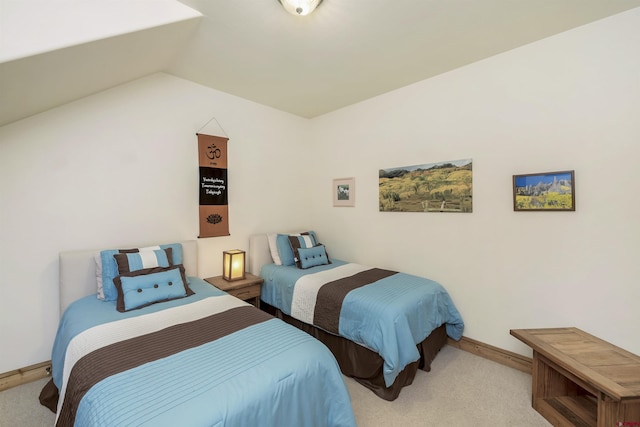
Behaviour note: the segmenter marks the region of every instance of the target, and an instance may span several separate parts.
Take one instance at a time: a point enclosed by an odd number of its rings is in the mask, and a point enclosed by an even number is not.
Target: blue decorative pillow
[[[296,246],[305,245],[302,247],[311,247],[317,245],[317,240],[315,232],[311,231],[301,233],[288,235],[286,234],[277,234],[276,244],[282,265],[291,266],[296,264],[294,249],[290,241],[290,237],[296,237],[299,242],[303,242]]]
[[[281,265],[289,266],[295,264],[293,252],[289,243],[288,239],[288,235],[278,234],[276,240],[276,244],[279,256],[281,261]]]
[[[118,295],[113,279],[119,274],[118,267],[114,255],[121,253],[134,253],[144,251],[150,251],[171,248],[172,252],[171,259],[168,265],[177,265],[183,263],[183,258],[182,245],[178,243],[163,245],[142,248],[124,249],[104,250],[100,252],[102,286],[103,298],[98,297],[107,301],[117,301]]]
[[[309,234],[303,234],[299,235],[290,235],[288,238],[291,248],[293,252],[294,259],[294,263],[298,268],[302,268],[300,262],[299,249],[310,248],[315,247],[318,243],[316,239],[315,240],[315,235]]]
[[[194,294],[186,284],[186,279],[183,265],[178,265],[171,267],[158,267],[149,269],[145,269],[117,276],[114,281],[118,294],[116,306],[118,311],[123,312],[144,307],[155,303],[169,301],[174,299],[181,298]]]
[[[298,268],[305,269],[321,265],[326,265],[330,263],[326,251],[325,246],[321,244],[311,248],[298,248],[298,254],[300,267]]]

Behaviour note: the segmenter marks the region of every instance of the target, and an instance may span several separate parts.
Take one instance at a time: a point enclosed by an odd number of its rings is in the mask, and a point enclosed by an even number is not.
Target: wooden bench
[[[510,333],[533,349],[532,380],[532,406],[554,426],[589,426],[604,427],[633,426],[640,427],[640,357],[576,328],[551,328],[549,329],[512,329]]]

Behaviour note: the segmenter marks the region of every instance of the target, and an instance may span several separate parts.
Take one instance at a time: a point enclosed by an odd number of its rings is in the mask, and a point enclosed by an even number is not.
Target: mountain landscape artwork
[[[467,159],[384,169],[379,169],[379,211],[384,212],[455,212],[472,213],[472,159]]]

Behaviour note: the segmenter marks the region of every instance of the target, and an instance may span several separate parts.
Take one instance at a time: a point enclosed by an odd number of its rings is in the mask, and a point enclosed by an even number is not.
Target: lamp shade
[[[230,281],[245,279],[245,251],[234,249],[236,250],[223,251],[223,279]]]
[[[294,15],[302,16],[307,15],[314,11],[317,7],[324,0],[278,0],[282,5],[286,11]]]

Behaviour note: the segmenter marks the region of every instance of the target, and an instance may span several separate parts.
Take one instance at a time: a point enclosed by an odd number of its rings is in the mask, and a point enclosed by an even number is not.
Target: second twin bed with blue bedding
[[[351,376],[386,400],[395,400],[402,387],[411,383],[418,368],[429,370],[431,362],[448,337],[458,341],[463,335],[463,321],[449,294],[443,286],[432,280],[408,274],[352,263],[330,258],[313,232],[301,233],[280,233],[251,236],[252,271],[258,272],[264,280],[261,297],[266,309],[322,340],[332,350],[345,374]]]

